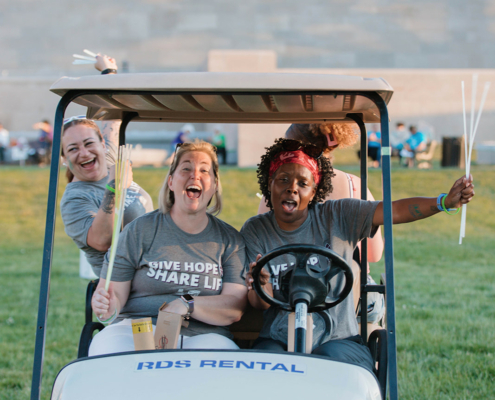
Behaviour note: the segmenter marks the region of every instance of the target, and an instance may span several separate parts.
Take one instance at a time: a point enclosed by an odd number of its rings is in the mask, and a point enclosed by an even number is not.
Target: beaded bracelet
[[[115,189],[110,186],[107,184],[106,187],[106,189],[115,194],[116,193]]]
[[[457,208],[457,211],[453,213],[454,212],[449,212],[449,210],[452,211],[455,209],[447,209],[445,206],[445,198],[448,196],[444,195],[446,196],[443,196],[441,201],[443,210],[444,211],[448,214],[450,215],[454,215],[458,213],[460,210],[460,208]]]

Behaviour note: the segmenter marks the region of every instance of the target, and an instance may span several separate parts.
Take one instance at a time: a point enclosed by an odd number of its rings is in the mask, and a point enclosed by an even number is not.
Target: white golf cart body
[[[387,305],[388,379],[390,398],[397,398],[392,236],[391,226],[390,165],[388,141],[388,118],[386,106],[394,92],[385,80],[346,76],[299,74],[195,73],[165,73],[161,74],[124,74],[60,79],[50,89],[62,97],[56,113],[53,148],[54,155],[60,150],[62,122],[66,108],[71,101],[88,107],[87,117],[96,120],[123,119],[119,141],[125,143],[125,128],[130,121],[249,123],[314,123],[331,121],[357,123],[361,130],[361,145],[367,146],[364,122],[382,122],[382,160],[384,175],[385,248]],[[182,399],[266,399],[270,398],[297,399],[310,396],[319,399],[382,399],[385,395],[374,373],[358,365],[340,362],[325,357],[296,353],[278,353],[243,349],[238,351],[170,350],[145,351],[79,358],[62,369],[56,379],[52,394],[53,400],[98,399],[152,399],[159,398]],[[39,400],[47,313],[59,166],[59,157],[52,157],[45,243],[31,399]],[[361,166],[361,176],[366,186],[366,160]],[[366,284],[361,298],[366,301]],[[361,334],[366,338],[366,323]]]

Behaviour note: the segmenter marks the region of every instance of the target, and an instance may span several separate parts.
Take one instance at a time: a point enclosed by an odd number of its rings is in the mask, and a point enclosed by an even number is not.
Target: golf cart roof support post
[[[61,142],[64,114],[67,107],[77,96],[70,92],[63,96],[58,105],[56,111],[54,124],[50,173],[47,207],[47,212],[42,264],[37,325],[36,333],[31,392],[30,400],[39,400],[41,392],[41,387],[45,344],[46,328],[48,306],[50,286],[50,279],[56,218],[58,183],[60,166]]]
[[[387,337],[388,341],[388,368],[389,396],[390,400],[398,399],[397,354],[395,316],[395,302],[393,256],[393,233],[392,228],[393,224],[392,209],[391,186],[391,161],[390,152],[383,151],[383,148],[389,148],[389,118],[386,104],[381,97],[374,93],[369,93],[367,97],[371,99],[377,106],[380,112],[381,136],[381,145],[382,149],[381,156],[384,223],[385,249],[386,296]]]
[[[125,135],[126,133],[126,129],[128,125],[131,121],[134,118],[138,116],[138,114],[134,112],[128,112],[130,113],[125,113],[122,119],[122,123],[121,123],[119,131],[119,146],[125,145],[126,143]]]
[[[366,128],[361,116],[358,114],[349,114],[346,116],[355,121],[360,130],[360,140],[361,156],[360,160],[361,198],[363,200],[367,200],[368,175],[367,160],[367,147],[368,145]],[[368,257],[367,240],[361,241],[360,264],[360,305],[367,304],[367,293],[366,289],[367,279],[367,263]],[[361,306],[360,320],[361,322],[361,337],[365,344],[367,344],[368,339],[367,328],[367,307]]]

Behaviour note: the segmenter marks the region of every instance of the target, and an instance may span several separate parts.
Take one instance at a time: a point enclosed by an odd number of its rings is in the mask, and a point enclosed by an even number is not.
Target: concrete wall
[[[479,75],[476,111],[478,110],[484,83],[488,81],[495,82],[495,69],[476,70],[472,69],[287,69],[281,68],[273,69],[272,64],[267,64],[267,69],[260,68],[257,72],[286,72],[349,75],[365,77],[381,77],[388,81],[394,89],[394,94],[388,106],[392,130],[398,121],[417,125],[419,129],[426,131],[433,138],[439,140],[444,136],[461,136],[463,132],[461,81],[465,81],[468,112],[469,117],[471,93],[471,81],[473,73]],[[283,136],[287,125],[241,125],[239,127],[239,166],[253,166],[257,164],[266,147],[272,144],[275,138]],[[214,60],[209,64],[217,66],[215,71],[236,71],[259,66],[259,58],[253,55],[251,66],[245,58],[238,58],[238,52],[217,51],[210,55]],[[487,97],[476,138],[478,142],[495,139],[495,87]],[[236,59],[243,62],[236,63]],[[262,135],[256,134],[262,131]]]
[[[247,1],[205,0],[106,0],[66,1],[48,0],[0,0],[0,46],[2,53],[0,60],[0,71],[11,76],[60,76],[65,74],[75,76],[91,72],[88,67],[71,65],[73,53],[80,53],[84,48],[108,53],[128,62],[130,71],[206,70],[208,51],[212,49],[271,50],[277,52],[280,68],[495,68],[495,54],[493,47],[495,36],[495,4],[493,0],[326,0],[253,0]]]

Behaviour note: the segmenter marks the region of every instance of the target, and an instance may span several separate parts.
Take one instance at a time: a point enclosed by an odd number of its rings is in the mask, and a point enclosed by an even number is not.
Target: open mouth
[[[297,202],[293,200],[285,200],[283,201],[282,202],[282,206],[285,212],[292,212],[296,207],[297,206]]]
[[[195,199],[199,198],[202,192],[202,190],[199,186],[195,185],[191,185],[186,188],[186,192],[188,197],[192,199]]]
[[[80,164],[82,168],[90,168],[94,166],[96,161],[96,158],[93,158],[93,159],[86,162]]]

